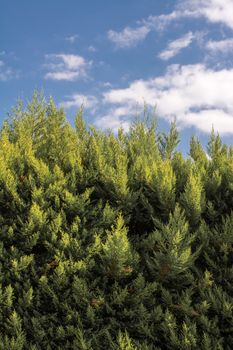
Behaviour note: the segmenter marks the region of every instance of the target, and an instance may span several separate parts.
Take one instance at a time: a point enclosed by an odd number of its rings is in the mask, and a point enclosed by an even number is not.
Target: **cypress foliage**
[[[223,144],[218,134],[211,132],[206,154],[197,138],[191,138],[189,158],[185,159],[176,149],[180,139],[174,122],[169,133],[158,133],[155,122],[135,121],[127,134],[120,128],[116,136],[110,131],[104,133],[86,125],[82,117],[82,109],[77,113],[75,128],[68,124],[63,110],[56,107],[52,99],[48,101],[36,93],[24,110],[20,102],[13,110],[9,119],[3,123],[0,134],[0,350],[72,349],[89,350],[103,349],[116,350],[149,350],[178,349],[229,350],[233,347],[233,149]]]

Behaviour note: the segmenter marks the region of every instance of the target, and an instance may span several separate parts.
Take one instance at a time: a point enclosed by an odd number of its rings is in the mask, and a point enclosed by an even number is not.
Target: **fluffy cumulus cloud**
[[[50,54],[45,56],[46,62],[45,66],[48,70],[45,75],[45,79],[58,80],[62,80],[73,81],[87,76],[87,72],[92,64],[91,60],[90,62],[86,61],[82,56],[70,54]]]
[[[195,36],[194,35],[192,32],[189,32],[181,37],[169,43],[166,49],[159,54],[158,57],[163,60],[168,60],[176,55],[183,49],[189,46],[192,42]]]
[[[118,129],[122,127],[125,132],[128,132],[130,128],[130,121],[122,118],[118,115],[117,115],[116,111],[112,110],[110,114],[100,117],[95,120],[95,124],[98,128],[105,129],[110,129],[115,133],[117,133]]]
[[[117,132],[119,128],[123,128],[125,132],[128,132],[130,128],[131,120],[131,116],[136,116],[138,113],[138,106],[130,103],[124,103],[121,105],[119,104],[118,106],[114,104],[114,106],[109,108],[107,108],[107,112],[104,116],[100,116],[95,119],[95,125],[100,128],[103,129],[112,129],[115,133]],[[106,101],[102,101],[103,105]]]
[[[130,106],[134,106],[139,102],[146,103],[151,106],[156,106],[158,115],[170,121],[175,117],[181,126],[194,126],[204,132],[209,133],[213,125],[216,130],[223,134],[233,133],[233,91],[232,87],[233,75],[233,69],[225,69],[216,71],[201,64],[183,66],[177,65],[173,65],[169,66],[165,75],[147,80],[138,80],[131,83],[128,88],[122,89],[112,89],[104,94],[104,100],[106,104],[115,105],[116,109],[125,107],[127,111]]]
[[[135,29],[128,27],[124,28],[122,31],[118,32],[111,30],[108,31],[108,38],[119,48],[127,48],[136,46],[139,42],[144,40],[150,31],[150,29],[146,26],[141,26]]]
[[[222,60],[221,68],[211,68],[211,59],[207,64],[201,63],[182,65],[169,65],[164,75],[149,79],[143,79],[132,81],[126,88],[114,89],[111,84],[106,82],[102,100],[98,101],[95,96],[75,93],[67,97],[61,104],[66,108],[74,107],[78,108],[82,105],[91,111],[99,114],[101,109],[105,111],[103,116],[95,119],[96,127],[109,128],[116,132],[119,127],[129,130],[131,116],[135,115],[138,110],[138,104],[146,103],[152,107],[156,107],[158,115],[168,121],[176,119],[180,127],[195,127],[208,134],[213,126],[221,135],[233,133],[233,67],[228,63],[224,69],[224,60]],[[137,22],[134,28],[127,26],[119,31],[111,30],[107,32],[108,39],[118,48],[129,48],[134,47],[147,38],[150,32],[163,31],[171,24],[187,19],[204,20],[205,24],[221,25],[222,41],[211,37],[211,26],[206,27],[205,31],[190,31],[183,34],[168,43],[164,50],[157,54],[161,60],[167,61],[195,42],[199,44],[199,48],[203,49],[203,58],[200,62],[207,62],[207,57],[220,57],[218,53],[231,53],[233,49],[233,35],[227,36],[233,29],[232,15],[233,11],[233,0],[177,0],[172,12],[155,16],[150,16]],[[68,54],[46,55],[46,79],[73,81],[87,76],[88,70],[92,64],[80,56]],[[66,39],[72,43],[77,39],[72,36]],[[92,45],[87,49],[92,52],[96,50]],[[194,21],[185,21],[186,25]]]
[[[175,9],[175,10],[168,14],[164,14],[157,16],[151,16],[139,22],[152,29],[153,30],[163,30],[171,23],[180,19],[189,18],[204,18],[213,23],[221,23],[232,29],[233,29],[233,23],[231,14],[233,13],[233,0],[179,0]]]
[[[233,29],[232,13],[233,13],[233,0],[183,0],[179,2],[178,7],[182,14],[182,10],[190,12],[190,16],[201,17],[205,17],[209,22],[216,23],[221,23],[232,29]]]
[[[96,97],[92,95],[86,95],[75,93],[67,97],[67,100],[60,103],[60,107],[61,106],[68,109],[69,108],[76,107],[74,108],[79,108],[82,106],[87,109],[89,109],[93,111],[95,111],[98,104],[98,101]]]
[[[204,18],[208,21],[214,23],[221,23],[229,28],[233,29],[232,13],[233,13],[233,0],[180,0],[177,4],[174,11],[168,14],[164,14],[157,16],[150,16],[140,22],[153,30],[162,30],[166,28],[170,23],[176,21],[180,19],[189,18]]]

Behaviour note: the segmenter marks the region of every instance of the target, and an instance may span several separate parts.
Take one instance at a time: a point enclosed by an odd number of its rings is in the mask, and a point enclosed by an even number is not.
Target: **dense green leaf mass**
[[[1,128],[0,146],[0,350],[47,350],[66,349],[89,350],[157,350],[161,349],[180,350],[184,349],[223,350],[233,350],[233,149],[222,144],[220,137],[212,131],[206,154],[197,138],[191,138],[189,156],[185,158],[175,149],[180,139],[174,122],[168,134],[158,134],[155,122],[135,121],[127,134],[121,128],[116,136],[110,131],[104,132],[86,126],[80,110],[77,116],[74,129],[67,121],[63,110],[57,108],[52,100],[47,102],[36,94],[25,110],[19,102]]]

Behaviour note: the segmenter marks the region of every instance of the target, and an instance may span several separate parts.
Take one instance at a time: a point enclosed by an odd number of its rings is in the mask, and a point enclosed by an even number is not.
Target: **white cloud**
[[[108,31],[108,38],[119,48],[127,48],[135,46],[146,38],[149,32],[154,31],[163,31],[170,23],[187,18],[204,18],[213,23],[220,23],[225,25],[229,28],[233,29],[233,22],[232,18],[233,8],[233,0],[179,0],[173,11],[167,14],[163,14],[156,16],[151,15],[137,22],[138,27],[134,28],[129,27],[125,27],[122,31],[118,32],[111,30]]]
[[[111,83],[107,81],[108,82],[103,82],[102,85],[103,87],[108,88],[112,87],[112,84]]]
[[[19,76],[18,72],[14,71],[12,68],[7,65],[6,65],[4,61],[0,60],[0,81],[7,81],[13,79],[20,77]]]
[[[205,17],[209,22],[216,23],[221,23],[225,25],[229,28],[233,29],[233,22],[232,18],[233,8],[233,0],[179,0],[174,10],[170,13],[157,16],[152,15],[138,22],[139,25],[143,25],[150,30],[162,31],[171,23],[178,20],[188,18],[200,18]]]
[[[198,128],[204,132],[209,133],[211,130],[213,125],[215,130],[219,132],[219,134],[232,134],[233,132],[233,115],[228,113],[223,110],[219,109],[210,109],[208,110],[203,110],[198,113],[199,114],[190,112],[186,117],[186,120],[183,121],[183,125],[185,126],[185,124],[189,126],[190,125],[197,126],[198,124]]]
[[[183,66],[177,65],[171,65],[167,70],[166,74],[162,76],[147,80],[140,80],[132,82],[127,89],[112,89],[104,94],[104,102],[117,108],[122,107],[129,108],[129,106],[135,106],[136,103],[144,103],[144,101],[150,106],[157,106],[157,112],[159,116],[169,121],[175,117],[181,126],[194,126],[204,132],[210,132],[213,125],[217,131],[223,134],[233,133],[233,91],[232,87],[233,81],[233,69],[224,69],[216,71],[208,68],[201,64]]]
[[[50,54],[45,56],[47,62],[45,65],[49,71],[45,74],[45,79],[58,80],[62,80],[73,81],[87,76],[87,69],[91,66],[92,62],[91,61],[87,62],[84,58],[78,55],[68,54]]]
[[[150,31],[149,27],[144,26],[142,26],[135,29],[128,27],[124,28],[122,32],[118,32],[111,30],[108,31],[108,38],[119,48],[128,48],[136,46],[139,42],[144,40]]]
[[[148,18],[143,19],[140,21],[138,21],[138,24],[146,26],[149,29],[155,31],[162,31],[172,22],[181,18],[189,17],[193,15],[193,13],[186,9],[181,10],[183,11],[177,10],[176,10],[168,14],[164,14],[157,16],[150,15]]]
[[[72,44],[79,38],[79,35],[75,34],[70,36],[69,36],[64,39]]]
[[[110,107],[106,115],[99,117],[96,118],[94,124],[98,127],[102,129],[112,129],[115,134],[117,132],[119,128],[123,128],[125,132],[128,132],[130,128],[132,115],[133,116],[139,115],[138,114],[138,107],[135,103],[134,105],[129,103],[128,105],[127,103],[121,106],[115,106],[112,108]]]
[[[96,119],[95,124],[98,128],[105,129],[111,129],[115,134],[118,130],[118,129],[122,127],[126,133],[127,131],[128,133],[130,126],[130,122],[126,120],[121,119],[120,116],[116,116],[114,113],[107,115]]]
[[[75,94],[70,95],[67,100],[60,103],[60,107],[61,106],[68,109],[68,108],[75,107],[79,108],[83,105],[85,109],[90,109],[93,111],[95,111],[98,104],[98,101],[96,97],[92,95],[86,95],[74,93]]]
[[[95,52],[98,50],[92,45],[91,44],[88,48],[88,51],[91,52]]]
[[[222,23],[233,30],[232,12],[233,13],[233,0],[181,0],[178,6],[180,10],[190,11],[192,17],[205,17],[209,21],[213,23]]]
[[[214,52],[218,52],[227,53],[233,51],[233,38],[229,38],[227,39],[226,39],[218,41],[213,41],[211,40],[206,43],[206,48],[211,51]]]
[[[169,43],[167,49],[161,52],[158,56],[159,58],[163,60],[167,60],[173,57],[178,54],[181,50],[189,46],[192,42],[194,38],[194,35],[191,31],[180,38],[177,39]]]
[[[185,10],[186,11],[173,11],[172,13],[159,15],[160,16],[149,16],[148,18],[137,21],[138,27],[134,28],[128,27],[130,26],[125,27],[122,31],[118,32],[111,30],[108,31],[108,39],[112,41],[116,46],[118,48],[127,48],[134,47],[140,42],[144,40],[151,31],[162,31],[171,22],[182,17],[189,15],[189,11]]]

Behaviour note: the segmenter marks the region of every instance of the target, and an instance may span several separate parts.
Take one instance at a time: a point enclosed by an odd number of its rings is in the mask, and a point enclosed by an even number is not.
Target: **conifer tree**
[[[171,124],[170,130],[168,135],[165,133],[160,134],[159,137],[160,151],[163,158],[163,159],[167,159],[171,160],[175,151],[176,148],[180,141],[179,138],[179,136],[176,125],[176,121],[173,121]]]
[[[82,107],[77,114],[74,128],[66,120],[64,110],[57,108],[52,99],[47,102],[41,94],[36,93],[26,107],[19,101],[10,114],[10,118],[3,123],[0,134],[0,349],[19,350],[53,349],[114,350],[156,350],[175,349],[229,350],[233,348],[233,270],[232,266],[233,256],[233,157],[232,146],[224,145],[219,135],[212,130],[206,151],[196,137],[191,137],[189,157],[185,157],[176,150],[179,138],[175,123],[171,124],[170,133],[159,133],[156,122],[147,118],[147,110],[143,120],[133,121],[128,134],[121,129],[115,134],[110,130],[104,132],[85,124]]]

